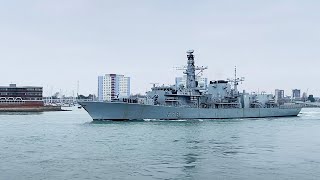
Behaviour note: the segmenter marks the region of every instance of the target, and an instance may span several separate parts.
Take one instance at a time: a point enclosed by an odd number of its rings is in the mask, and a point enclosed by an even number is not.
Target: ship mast
[[[187,50],[187,55],[188,61],[186,66],[180,67],[175,67],[176,70],[184,70],[184,72],[182,73],[186,74],[187,77],[186,82],[186,89],[192,90],[196,88],[197,88],[196,76],[197,77],[200,73],[202,76],[203,71],[207,69],[208,69],[208,67],[200,66],[202,67],[196,66],[195,67],[194,54],[193,56],[194,50],[189,50],[188,52]],[[199,71],[197,75],[196,72],[196,71]]]
[[[235,76],[234,80],[235,78],[234,85],[234,90],[235,92],[233,93],[237,94],[238,92],[237,85],[238,87],[237,74],[237,68],[235,65]]]
[[[234,87],[233,96],[237,96],[239,92],[238,93],[238,89],[237,87],[239,84],[239,82],[243,82],[245,79],[244,77],[238,78],[237,77],[237,68],[235,65],[235,70],[234,79],[228,79],[229,82],[233,82],[234,83]]]
[[[187,67],[186,71],[184,72],[187,76],[186,88],[188,89],[192,89],[196,88],[197,84],[196,86],[195,72],[194,57],[193,52],[194,54],[194,50],[190,50],[188,51],[187,52],[187,56],[188,60]]]

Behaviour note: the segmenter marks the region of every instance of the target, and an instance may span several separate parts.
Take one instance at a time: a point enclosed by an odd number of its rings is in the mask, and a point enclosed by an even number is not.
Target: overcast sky
[[[313,94],[320,96],[320,13],[320,1],[314,0],[260,0],[197,0],[129,0],[125,1],[117,0],[112,1],[104,0],[0,0],[0,86],[15,82],[19,85],[43,85],[45,96],[60,90],[70,95],[77,90],[77,81],[79,81],[81,94],[97,93],[97,76],[110,73],[119,73],[131,77],[132,93],[143,93],[151,87],[150,83],[173,84],[175,77],[181,75],[182,71],[175,71],[173,67],[186,64],[186,51],[194,48],[196,64],[210,67],[203,75],[210,80],[229,78],[233,76],[234,66],[238,67],[239,76],[245,76],[246,80],[240,87],[252,91],[260,91],[273,92],[277,88],[286,90],[285,95],[291,95],[291,89],[298,88]]]

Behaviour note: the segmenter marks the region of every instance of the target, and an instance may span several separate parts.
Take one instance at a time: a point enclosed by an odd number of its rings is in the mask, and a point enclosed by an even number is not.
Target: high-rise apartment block
[[[301,91],[298,89],[293,89],[292,92],[292,98],[295,99],[300,99],[301,97]]]
[[[101,101],[110,101],[116,99],[120,97],[128,97],[130,94],[130,77],[125,77],[124,75],[114,74],[107,74],[103,76],[98,76],[98,100]]]
[[[284,94],[284,90],[276,89],[275,92],[275,99],[278,100],[284,99],[285,95]]]

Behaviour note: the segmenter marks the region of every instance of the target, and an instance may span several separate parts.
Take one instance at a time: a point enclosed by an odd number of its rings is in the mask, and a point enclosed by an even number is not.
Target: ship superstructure
[[[196,80],[196,76],[200,73],[207,69],[207,67],[200,66],[195,66],[194,51],[190,49],[187,53],[187,66],[180,68],[187,77],[186,86],[182,84],[169,86],[158,86],[154,85],[151,90],[147,92],[145,97],[135,98],[122,97],[111,102],[81,102],[82,106],[84,107],[94,120],[104,120],[102,119],[117,120],[146,119],[205,119],[238,118],[270,117],[293,116],[297,116],[301,110],[301,106],[292,104],[288,105],[279,105],[272,94],[249,94],[244,92],[239,93],[237,85],[245,79],[243,78],[238,78],[236,74],[236,69],[234,79],[210,81],[208,87],[199,84]],[[197,75],[195,71],[200,71]]]

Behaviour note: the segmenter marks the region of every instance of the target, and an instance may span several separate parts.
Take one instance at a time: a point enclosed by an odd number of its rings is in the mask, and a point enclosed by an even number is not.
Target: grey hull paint
[[[274,117],[278,117],[297,116],[301,110],[301,108],[289,108],[285,109],[279,108],[247,108],[219,109],[191,108],[181,107],[159,106],[152,105],[132,104],[125,103],[101,102],[82,102],[80,103],[89,114],[93,120],[130,120],[153,119],[166,119],[170,120],[181,119],[221,119],[244,118],[253,118]]]

